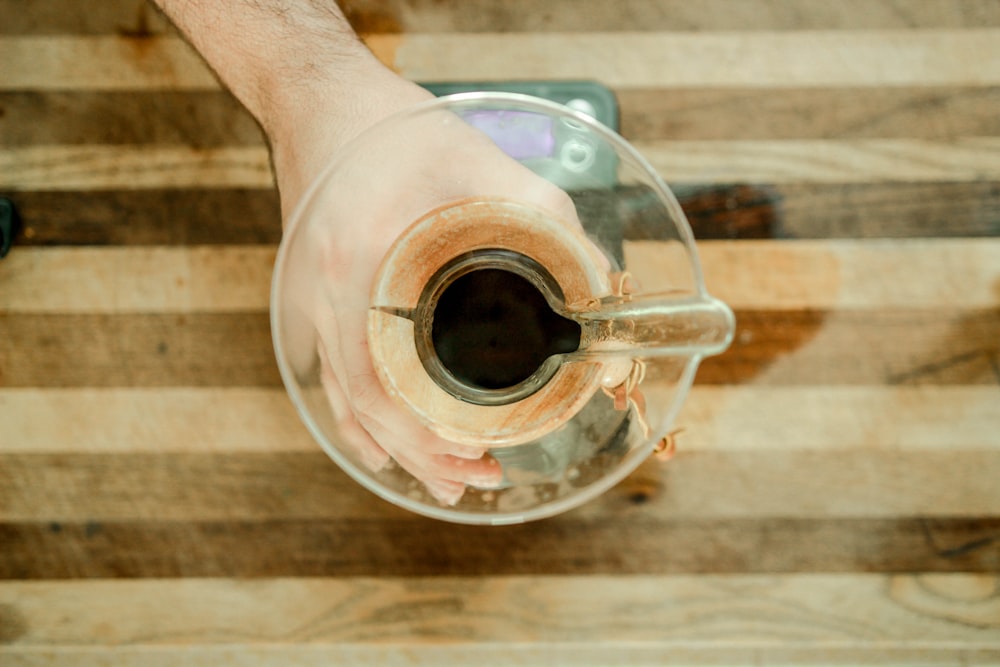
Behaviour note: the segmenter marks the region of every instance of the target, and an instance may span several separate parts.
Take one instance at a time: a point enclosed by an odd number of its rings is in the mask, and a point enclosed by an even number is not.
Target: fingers
[[[337,424],[339,432],[345,444],[351,447],[365,466],[374,472],[383,469],[390,459],[389,454],[373,440],[369,434],[357,421],[339,384],[334,376],[325,350],[320,345],[319,354],[321,365],[320,379]]]
[[[335,372],[329,349],[320,347],[321,378],[330,403],[344,436],[371,469],[380,470],[391,456],[408,472],[426,485],[430,493],[443,504],[452,505],[460,500],[467,484],[482,488],[497,488],[503,481],[503,471],[498,462],[487,455],[484,448],[456,443],[440,438],[389,397],[371,366],[364,329],[359,330],[348,321],[336,321],[331,317],[322,317],[327,329],[322,336],[325,343],[338,351],[339,372]]]

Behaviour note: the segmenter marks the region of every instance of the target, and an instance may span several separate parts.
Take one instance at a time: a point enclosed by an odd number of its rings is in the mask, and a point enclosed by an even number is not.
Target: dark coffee
[[[461,275],[443,290],[434,309],[431,336],[433,347],[442,365],[461,382],[483,389],[504,389],[519,384],[531,376],[546,359],[556,354],[574,352],[580,345],[581,325],[554,312],[540,291],[526,278],[503,269],[485,268]]]

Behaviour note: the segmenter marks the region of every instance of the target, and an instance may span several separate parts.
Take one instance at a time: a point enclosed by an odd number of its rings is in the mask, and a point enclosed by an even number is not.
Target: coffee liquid
[[[539,289],[524,277],[503,269],[486,268],[472,271],[455,279],[441,294],[434,310],[431,334],[432,345],[443,366],[461,382],[483,389],[504,389],[519,384],[531,376],[546,359],[554,355],[576,351],[580,345],[581,329],[579,324],[554,312]]]

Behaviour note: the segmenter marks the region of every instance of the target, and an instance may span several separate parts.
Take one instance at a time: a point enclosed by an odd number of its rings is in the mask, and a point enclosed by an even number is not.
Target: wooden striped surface
[[[622,129],[675,188],[695,230],[709,288],[736,309],[739,330],[729,352],[705,362],[679,418],[679,455],[666,465],[652,459],[603,497],[560,517],[522,526],[482,528],[437,523],[390,506],[352,482],[312,442],[281,389],[267,323],[268,280],[280,231],[277,200],[260,131],[168,24],[140,0],[0,0],[0,193],[16,201],[25,223],[11,254],[0,262],[0,665],[511,664],[1000,664],[1000,5],[993,0],[703,0],[551,0],[349,0],[347,11],[374,51],[402,74],[421,80],[590,78],[612,87],[621,105]],[[627,246],[635,262],[656,252],[655,240]]]

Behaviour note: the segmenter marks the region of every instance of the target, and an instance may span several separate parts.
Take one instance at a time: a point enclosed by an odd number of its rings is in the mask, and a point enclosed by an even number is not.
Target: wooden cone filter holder
[[[577,225],[558,219],[539,208],[503,199],[466,200],[433,211],[414,223],[392,247],[381,265],[373,289],[368,324],[369,346],[373,364],[387,392],[413,412],[428,427],[446,440],[486,447],[502,447],[526,443],[551,432],[570,420],[602,385],[600,361],[548,362],[549,370],[541,386],[483,393],[487,400],[478,401],[475,387],[466,392],[446,373],[437,373],[420,339],[433,316],[433,285],[458,261],[468,271],[476,270],[477,257],[500,253],[523,259],[556,285],[568,313],[584,309],[611,293],[605,260]]]

